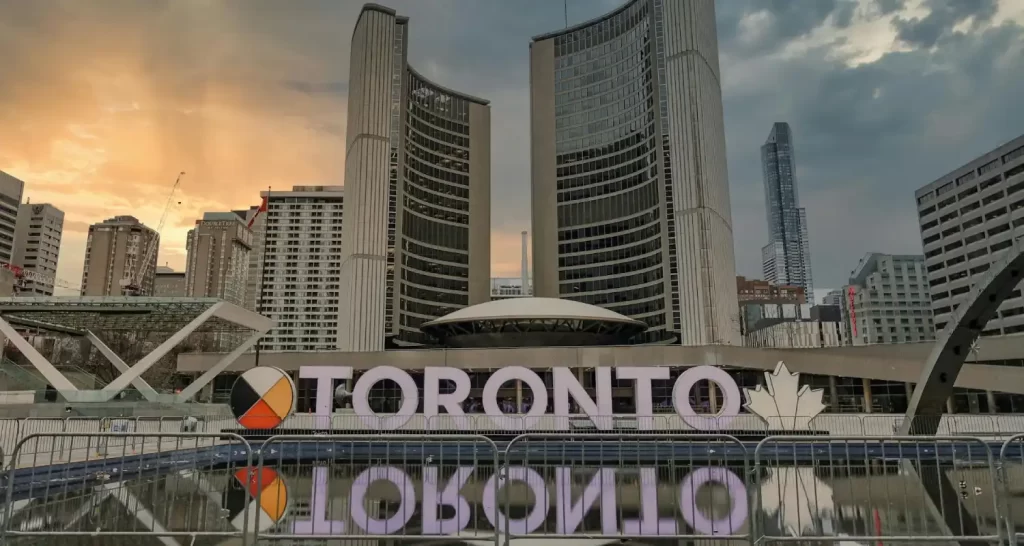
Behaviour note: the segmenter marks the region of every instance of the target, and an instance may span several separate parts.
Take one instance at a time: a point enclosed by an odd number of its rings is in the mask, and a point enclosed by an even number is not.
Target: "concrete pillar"
[[[717,396],[718,389],[717,383],[713,382],[709,382],[709,405],[711,414],[718,415]]]
[[[864,401],[863,399],[864,407],[864,413],[872,413],[872,400],[871,384],[870,379],[864,378],[862,381],[863,387]]]
[[[830,403],[830,410],[834,412],[838,412],[839,405],[837,383],[835,376],[828,376],[829,381]]]
[[[946,401],[946,405],[947,413],[951,414],[955,414],[956,413],[955,408],[955,404],[954,406],[952,395],[950,395],[950,396]]]
[[[986,391],[987,403],[988,403],[989,413],[993,414],[997,413],[996,404],[996,399],[993,391],[988,390],[990,391]]]
[[[980,414],[980,395],[975,392],[971,392],[968,396],[968,401],[969,413],[974,414]]]
[[[522,413],[523,396],[522,381],[518,380],[516,382],[516,413]]]

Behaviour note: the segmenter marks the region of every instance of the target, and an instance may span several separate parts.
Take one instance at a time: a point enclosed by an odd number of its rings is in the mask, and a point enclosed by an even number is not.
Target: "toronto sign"
[[[740,414],[741,406],[768,422],[786,417],[796,423],[795,428],[805,428],[808,422],[824,410],[822,390],[799,386],[798,373],[790,373],[783,362],[779,362],[774,372],[765,372],[767,388],[745,389],[743,393],[733,378],[723,369],[709,365],[689,367],[675,379],[671,397],[674,410],[685,423],[694,429],[704,431],[728,429],[731,421]],[[415,416],[422,396],[423,415],[428,418],[444,414],[456,417],[466,415],[462,405],[472,391],[469,374],[462,369],[446,367],[427,367],[422,370],[424,387],[421,392],[412,376],[404,370],[389,366],[378,366],[361,373],[352,388],[351,397],[354,412],[370,430],[395,430],[401,428]],[[653,428],[653,419],[641,417],[654,415],[653,381],[671,379],[671,367],[594,367],[596,396],[591,397],[570,367],[552,367],[553,416],[570,416],[570,400],[576,404],[581,414],[589,418],[598,430],[614,431],[612,396],[613,378],[633,382],[637,429],[648,430]],[[549,392],[544,380],[530,368],[515,366],[496,370],[486,381],[482,394],[484,412],[497,429],[509,430],[530,429],[546,414]],[[335,399],[333,385],[336,380],[352,380],[354,368],[346,366],[302,366],[299,377],[317,380],[315,408],[317,416],[330,417]],[[402,395],[401,407],[394,414],[378,415],[370,408],[369,393],[374,384],[391,379],[399,388]],[[502,411],[498,399],[499,390],[508,382],[519,382],[532,398],[532,405],[523,416],[510,416]],[[722,396],[722,402],[716,415],[701,414],[690,404],[690,390],[700,381],[714,382]],[[569,419],[555,419],[555,429],[569,430],[572,424]],[[474,426],[469,421],[455,418],[453,425],[466,431]]]

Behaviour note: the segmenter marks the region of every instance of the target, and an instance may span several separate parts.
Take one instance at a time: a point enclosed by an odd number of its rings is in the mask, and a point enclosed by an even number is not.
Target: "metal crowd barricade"
[[[20,440],[13,450],[11,466],[7,473],[3,518],[0,524],[0,544],[23,537],[98,537],[112,540],[116,537],[183,538],[212,537],[245,537],[249,511],[237,509],[238,517],[222,518],[221,494],[211,482],[226,483],[237,468],[251,468],[253,455],[248,442],[236,434],[108,432],[92,433],[59,432],[55,433],[33,433]],[[128,442],[116,453],[109,449],[111,440],[138,437],[139,453],[131,455]],[[35,444],[66,447],[75,453],[43,457]],[[108,452],[101,457],[94,446],[108,444]],[[115,498],[121,509],[110,509],[109,498]],[[160,457],[170,451],[174,451],[174,457]],[[198,490],[202,495],[181,494]]]
[[[479,476],[492,477],[498,474],[499,452],[497,445],[485,436],[464,434],[410,435],[381,432],[376,434],[314,435],[280,435],[269,438],[258,448],[258,462],[249,477],[247,487],[256,492],[260,506],[250,524],[257,543],[281,541],[318,541],[330,537],[346,540],[431,541],[450,542],[456,534],[460,540],[493,541],[498,546],[498,533],[493,530],[468,528],[473,514],[469,503],[479,499],[486,505],[486,499],[476,496],[485,482]],[[300,519],[287,512],[288,498],[302,498],[309,495],[309,519]],[[424,503],[418,529],[410,523],[419,499],[433,499]],[[416,482],[420,483],[421,498],[417,498]]]
[[[504,485],[499,495],[498,532],[509,541],[521,538],[559,540],[585,537],[611,541],[675,539],[692,540],[729,540],[750,541],[749,510],[750,500],[745,481],[748,473],[748,453],[741,441],[727,434],[674,434],[665,432],[646,436],[614,433],[590,433],[584,437],[553,433],[530,433],[517,436],[506,447],[502,468]],[[584,518],[589,509],[601,510],[600,520]],[[505,514],[527,514],[515,520]],[[555,518],[548,518],[549,507],[554,509]],[[720,506],[723,513],[714,512]]]
[[[761,542],[855,542],[880,544],[906,542],[984,542],[999,544],[1003,531],[1000,527],[1000,500],[992,451],[982,439],[974,437],[880,436],[833,436],[820,438],[790,435],[768,437],[759,442],[754,451],[753,481],[759,483],[752,508],[755,520],[754,536]]]
[[[1024,544],[1024,532],[1018,531],[1018,525],[1024,526],[1024,505],[1014,501],[1022,497],[1020,491],[1024,491],[1024,434],[1017,434],[1005,440],[1000,449],[998,462],[1000,483],[1000,493],[1003,500],[1003,520],[1006,527],[1008,541],[1011,545]]]
[[[21,419],[0,419],[0,453],[2,453],[2,457],[0,457],[0,468],[5,468],[9,461],[10,454],[17,443],[21,433]]]

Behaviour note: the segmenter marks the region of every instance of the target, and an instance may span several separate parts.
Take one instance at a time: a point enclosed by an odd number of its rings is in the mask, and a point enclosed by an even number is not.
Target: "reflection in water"
[[[752,532],[773,536],[944,536],[934,514],[927,510],[923,488],[901,472],[897,464],[790,466],[763,469],[757,474],[742,466],[692,467],[680,464],[603,467],[576,465],[511,466],[495,472],[487,466],[390,464],[379,466],[352,464],[294,464],[262,469],[227,468],[202,472],[192,471],[96,485],[67,484],[43,497],[14,501],[12,518],[6,528],[23,531],[95,533],[132,532],[149,536],[119,537],[99,534],[73,537],[41,536],[10,538],[9,544],[113,545],[186,544],[237,544],[227,538],[239,529],[257,529],[268,536],[278,537],[378,535],[405,536],[448,535],[463,543],[492,544],[494,529],[509,530],[517,546],[550,541],[542,536],[577,535],[587,541],[572,544],[596,546],[610,541],[599,537],[636,536],[643,543],[663,542],[674,536],[740,537]],[[962,468],[946,472],[965,494],[964,505],[988,534],[997,524],[988,469]],[[208,536],[156,538],[151,533],[189,532],[201,532]],[[759,513],[758,522],[750,522],[749,513]],[[350,545],[372,542],[353,538]],[[1010,473],[1021,478],[1020,467]],[[1024,507],[1011,503],[1012,512]]]
[[[773,468],[762,481],[760,489],[761,495],[761,509],[774,520],[776,525],[787,534],[793,536],[822,535],[827,521],[830,526],[834,512],[833,490],[818,477],[814,468],[808,467]]]

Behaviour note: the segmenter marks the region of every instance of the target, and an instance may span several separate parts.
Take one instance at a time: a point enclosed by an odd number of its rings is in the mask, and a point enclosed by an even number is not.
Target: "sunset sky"
[[[228,210],[258,204],[260,190],[303,184],[343,184],[345,114],[350,35],[362,2],[335,0],[0,0],[0,169],[26,181],[26,198],[56,205],[67,213],[58,277],[75,285],[81,277],[86,226],[118,214],[132,214],[155,228],[177,172],[187,172],[162,235],[159,263],[183,269],[185,234],[202,212]],[[775,120],[793,125],[802,205],[807,207],[816,286],[840,286],[863,252],[921,253],[912,190],[1024,131],[1024,0],[728,0],[717,3],[738,273],[759,277],[760,247],[767,242],[758,150]],[[410,17],[411,63],[422,73],[444,85],[492,100],[493,132],[493,276],[518,276],[520,230],[529,229],[528,38],[565,25],[563,5],[551,0],[379,0]],[[619,0],[568,0],[569,23],[579,22],[614,8]]]

